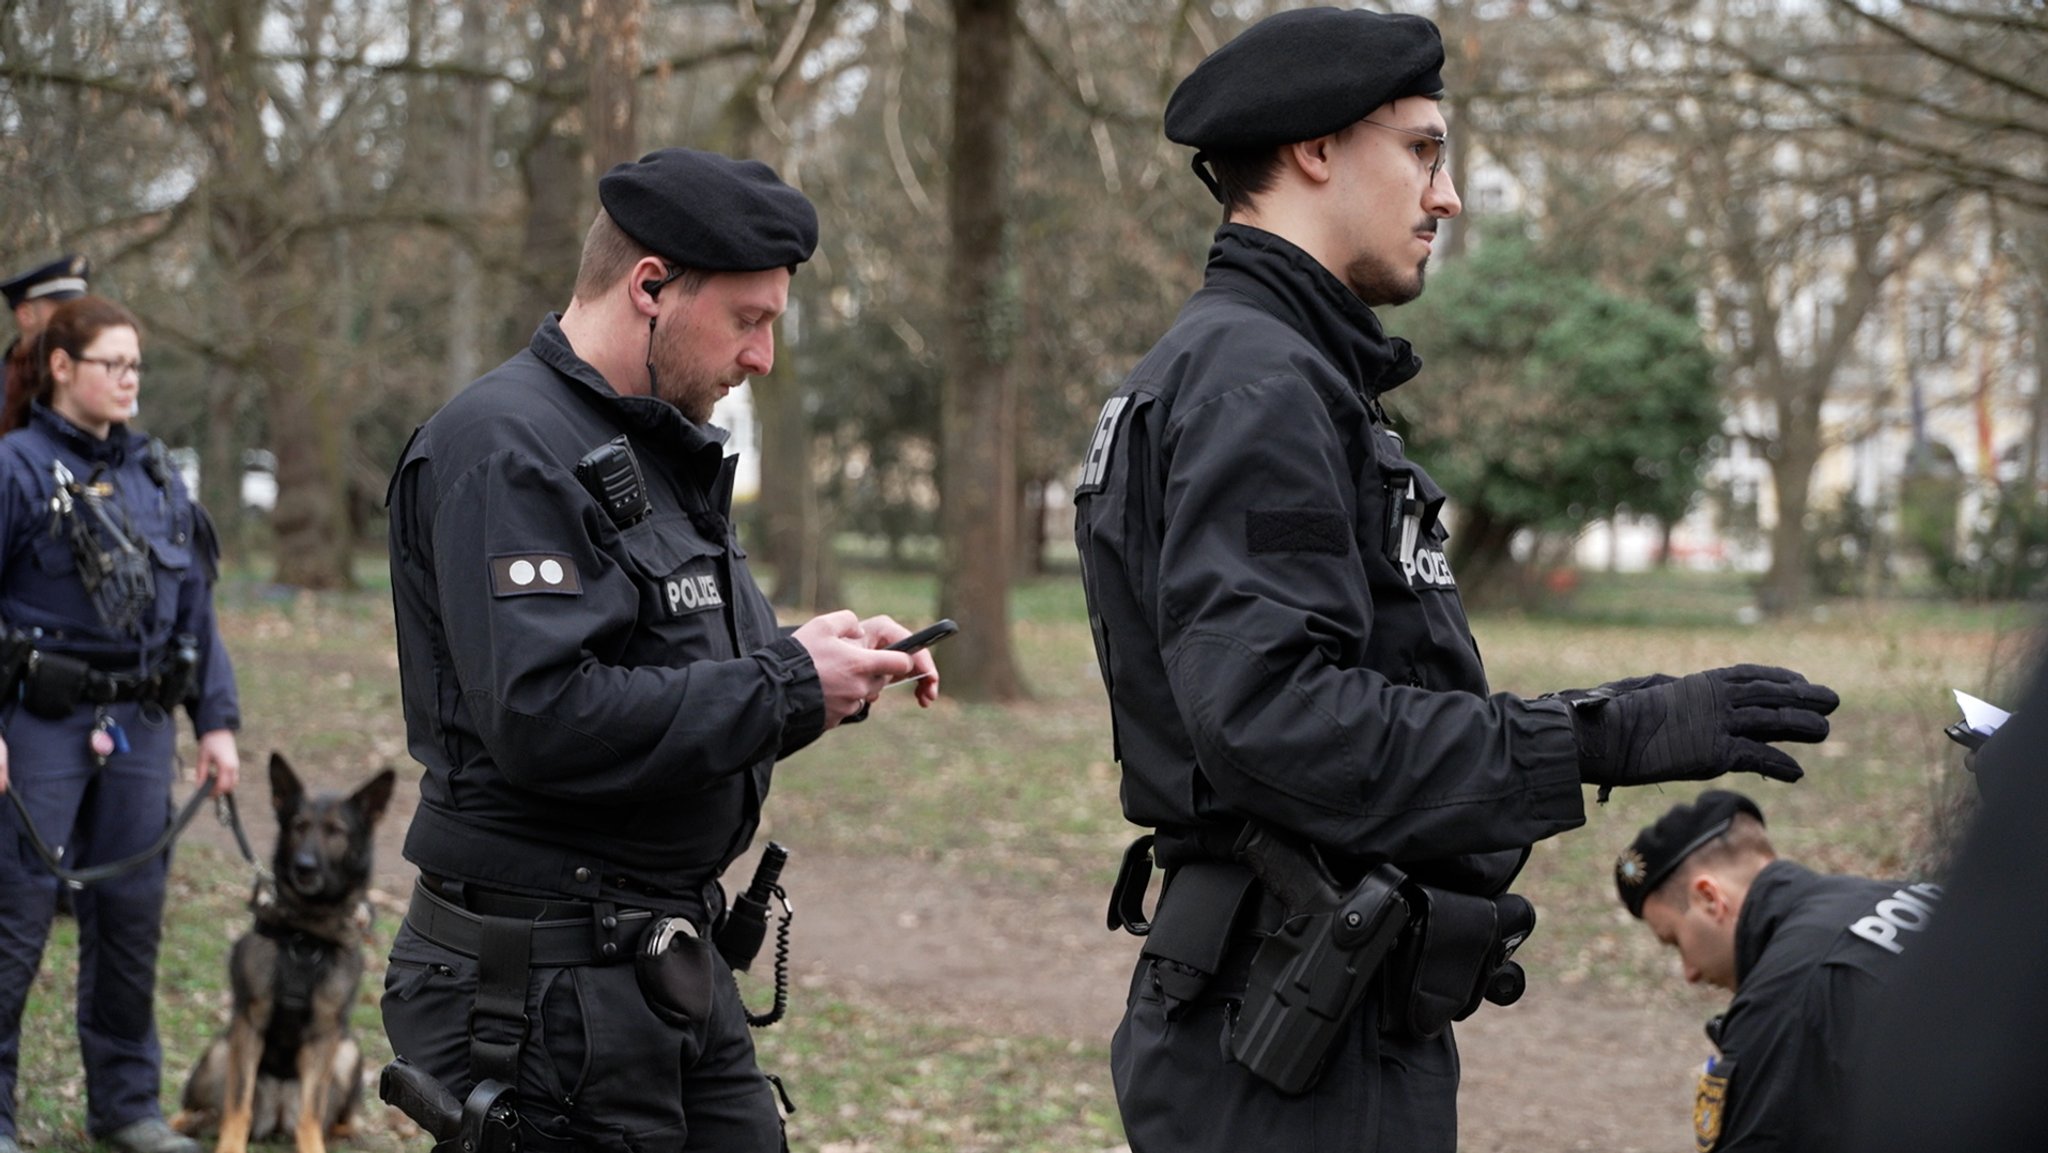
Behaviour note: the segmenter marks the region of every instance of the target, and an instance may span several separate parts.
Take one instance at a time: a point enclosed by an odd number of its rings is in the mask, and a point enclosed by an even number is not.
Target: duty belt
[[[634,942],[656,915],[649,909],[619,909],[607,903],[548,902],[503,894],[476,895],[471,903],[488,903],[489,911],[472,911],[439,896],[423,881],[416,882],[406,920],[425,939],[468,957],[482,957],[485,917],[545,918],[531,920],[530,965],[538,969],[622,963],[632,960]],[[557,915],[579,909],[573,916]]]

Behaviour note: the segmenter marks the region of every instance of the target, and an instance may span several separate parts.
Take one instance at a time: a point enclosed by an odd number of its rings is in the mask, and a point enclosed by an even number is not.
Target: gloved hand
[[[1840,704],[1836,693],[1785,668],[1742,664],[1674,678],[1656,676],[1617,681],[1571,700],[1583,781],[1600,786],[1602,800],[1613,787],[1680,780],[1707,780],[1729,772],[1746,771],[1785,781],[1797,781],[1804,772],[1791,756],[1763,742],[1777,741],[1820,742],[1830,731],[1825,717]]]

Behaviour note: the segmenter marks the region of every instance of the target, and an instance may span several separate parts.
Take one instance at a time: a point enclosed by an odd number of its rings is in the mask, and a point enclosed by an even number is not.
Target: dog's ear
[[[273,807],[281,817],[296,811],[302,803],[304,792],[302,784],[290,765],[281,753],[272,751],[269,762],[269,770]]]
[[[366,824],[375,824],[381,817],[388,804],[394,788],[396,775],[394,768],[387,767],[350,796],[350,803],[362,816]]]

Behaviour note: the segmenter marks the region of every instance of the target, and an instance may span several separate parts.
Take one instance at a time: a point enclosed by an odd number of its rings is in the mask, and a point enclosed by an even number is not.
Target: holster
[[[34,650],[32,638],[18,630],[8,628],[0,632],[0,700],[13,696],[18,688],[28,661]]]
[[[1407,909],[1401,893],[1405,875],[1390,864],[1381,864],[1348,891],[1328,891],[1326,900],[1288,905],[1288,915],[1279,930],[1263,941],[1253,959],[1242,1008],[1229,1037],[1229,1052],[1241,1065],[1286,1093],[1304,1092],[1318,1080],[1326,1053],[1364,997],[1377,971],[1407,924]]]
[[[1413,882],[1405,888],[1411,911],[1411,928],[1384,964],[1386,995],[1382,998],[1381,1031],[1424,1038],[1437,1035],[1453,1021],[1463,1020],[1476,1011],[1519,945],[1535,927],[1535,909],[1522,897],[1512,894],[1491,898],[1453,892]],[[1503,1005],[1519,998],[1521,985],[1518,979],[1511,991],[1492,998]]]
[[[28,656],[24,678],[23,703],[30,712],[41,718],[55,720],[68,716],[84,697],[85,690],[93,670],[86,660],[50,652],[36,651]]]

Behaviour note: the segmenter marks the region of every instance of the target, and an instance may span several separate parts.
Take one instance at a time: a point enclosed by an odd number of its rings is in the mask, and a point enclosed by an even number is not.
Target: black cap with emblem
[[[817,212],[803,193],[781,181],[768,164],[673,146],[648,153],[639,160],[616,165],[598,181],[600,203],[619,228],[650,251],[684,268],[709,272],[747,272],[799,265],[811,257],[818,240]]]
[[[82,297],[88,292],[89,260],[82,255],[68,254],[49,263],[27,271],[0,283],[0,294],[4,294],[8,307],[13,308],[33,300],[63,301]]]
[[[1311,8],[1280,13],[1255,24],[1204,60],[1171,94],[1164,118],[1168,140],[1197,148],[1194,169],[1216,191],[1204,165],[1206,151],[1247,151],[1292,143],[1334,133],[1393,100],[1414,96],[1441,96],[1444,47],[1437,27],[1425,17],[1334,8]]]
[[[1765,820],[1759,808],[1750,798],[1730,790],[1706,790],[1693,803],[1676,805],[1653,824],[1643,829],[1615,863],[1615,879],[1619,897],[1634,917],[1641,919],[1645,901],[1690,855],[1729,830],[1737,814],[1746,813],[1762,824]]]

